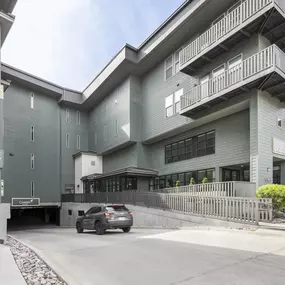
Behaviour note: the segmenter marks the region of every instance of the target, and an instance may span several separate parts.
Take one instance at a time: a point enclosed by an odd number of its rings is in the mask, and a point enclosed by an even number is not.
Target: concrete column
[[[216,168],[215,166],[215,181],[217,182],[221,182],[222,180],[222,168],[221,168],[217,166]]]

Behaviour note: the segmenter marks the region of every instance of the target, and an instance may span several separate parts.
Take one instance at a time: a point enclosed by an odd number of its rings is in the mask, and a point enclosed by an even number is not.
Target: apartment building
[[[4,92],[9,85],[9,84],[1,75],[1,63],[0,66],[0,243],[4,242],[6,235],[6,222],[10,215],[10,207],[6,204],[2,204],[2,197],[4,194],[4,181],[2,178],[2,172],[4,165],[4,160],[3,137],[4,132],[3,111],[3,106]],[[13,24],[14,20],[14,16],[11,14],[16,4],[17,0],[4,0],[0,2],[0,61],[1,59],[1,49],[10,30]]]
[[[126,44],[109,63],[82,92],[67,89],[4,64],[2,66],[2,78],[11,83],[5,92],[4,107],[4,118],[5,126],[4,139],[5,167],[3,172],[4,182],[3,202],[10,203],[14,214],[18,216],[19,210],[31,206],[42,211],[47,219],[56,219],[62,193],[86,193],[118,191],[129,189],[154,189],[175,186],[177,180],[183,185],[188,185],[191,179],[200,184],[205,177],[209,182],[222,181],[254,181],[257,186],[269,183],[285,183],[285,53],[285,0],[244,0],[240,1],[200,0],[187,0],[148,38],[137,49]]]

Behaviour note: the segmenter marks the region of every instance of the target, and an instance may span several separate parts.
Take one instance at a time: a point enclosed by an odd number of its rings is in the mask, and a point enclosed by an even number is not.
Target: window
[[[165,163],[167,164],[175,162],[203,156],[213,154],[215,153],[215,130],[210,132],[206,133],[190,138],[185,139],[165,146]]]
[[[81,136],[77,135],[77,149],[80,149],[80,137]]]
[[[66,123],[70,122],[69,121],[69,110],[70,109],[66,108]]]
[[[115,123],[115,136],[118,136],[118,121],[116,118]]]
[[[31,164],[31,169],[34,169],[35,165],[35,156],[32,152],[31,155],[31,159],[30,166]]]
[[[106,143],[107,139],[107,125],[104,125],[104,140]]]
[[[179,50],[178,50],[173,54],[168,57],[165,61],[165,80],[167,80],[179,72],[179,54],[182,49],[181,47]]]
[[[31,126],[30,129],[30,138],[31,142],[34,142],[34,126]]]
[[[172,55],[166,59],[165,64],[165,80],[166,80],[172,77],[173,75],[173,55]]]
[[[282,120],[278,118],[277,121],[277,123],[278,127],[282,127]]]
[[[31,197],[34,197],[35,191],[35,185],[34,181],[31,181]]]
[[[69,135],[67,132],[66,137],[66,147],[69,148]]]
[[[84,216],[84,211],[80,210],[78,210],[78,216]]]
[[[215,152],[215,132],[213,131],[206,134],[206,153],[207,155],[214,154]]]
[[[96,162],[95,164],[95,161],[91,161],[91,166],[95,166]]]
[[[76,124],[79,125],[80,125],[80,111],[77,111],[76,114]]]
[[[183,94],[183,89],[181,89],[175,92],[175,97],[174,95],[175,103],[174,101],[175,105],[175,113],[179,113],[180,111],[180,99]]]
[[[173,94],[169,95],[169,96],[165,98],[165,105],[166,113],[166,117],[169,117],[173,115]]]
[[[32,109],[34,109],[34,93],[31,93],[30,96],[30,104]]]
[[[72,215],[72,210],[68,210],[68,215]]]
[[[198,157],[206,155],[206,136],[204,133],[203,135],[199,135],[198,138],[197,153],[197,155]]]

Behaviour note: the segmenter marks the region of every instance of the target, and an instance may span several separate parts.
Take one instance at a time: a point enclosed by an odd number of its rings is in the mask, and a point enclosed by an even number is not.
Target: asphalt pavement
[[[55,228],[47,229],[38,229],[10,232],[10,234],[33,248],[69,285],[95,285],[99,284],[110,285],[218,285],[277,285],[284,284],[285,276],[285,232],[259,230],[254,232],[242,230],[203,228],[196,227],[174,231],[166,230],[134,229],[128,234],[118,231],[107,232],[104,236],[98,236],[93,232],[86,232],[82,234],[77,234],[74,229]]]

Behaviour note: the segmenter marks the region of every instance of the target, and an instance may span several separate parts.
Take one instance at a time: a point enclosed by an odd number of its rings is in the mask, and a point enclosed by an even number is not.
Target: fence
[[[191,193],[191,195],[203,196],[236,197],[256,197],[256,185],[255,183],[239,181],[231,181],[229,182],[219,182],[200,184],[190,185],[170,188],[158,189],[153,191],[157,193]]]
[[[181,66],[196,56],[205,49],[213,44],[217,42],[223,37],[229,34],[233,30],[239,26],[242,26],[245,22],[249,22],[251,18],[268,5],[274,2],[274,0],[245,0],[238,6],[210,28],[204,33],[192,42],[180,52],[180,66]],[[282,2],[282,0],[278,0],[278,2]]]
[[[121,192],[86,194],[62,194],[62,202],[93,203],[120,203],[140,206],[160,209],[188,214],[237,222],[250,223],[257,224],[259,221],[268,222],[272,220],[272,199],[266,199],[249,198],[229,197],[205,196],[192,195],[191,193],[180,194],[168,193],[159,193],[135,191],[125,191]]]

